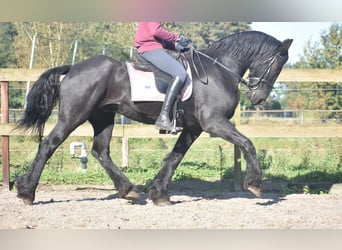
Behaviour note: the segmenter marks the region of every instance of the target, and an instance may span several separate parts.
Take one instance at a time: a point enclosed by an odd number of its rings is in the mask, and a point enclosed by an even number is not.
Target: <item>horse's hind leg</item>
[[[110,148],[109,146],[112,135],[112,132],[114,124],[114,114],[98,111],[95,113],[89,120],[92,125],[94,129],[94,140],[92,150],[92,154],[101,164],[104,168],[107,173],[112,180],[118,192],[120,198],[124,198],[130,200],[137,200],[140,198],[137,192],[135,187],[113,162],[110,156]]]
[[[68,124],[62,121],[58,121],[58,122],[54,129],[50,133],[45,140],[42,141],[39,145],[38,151],[35,158],[28,171],[25,175],[18,177],[15,184],[17,191],[17,197],[22,199],[25,204],[32,205],[35,198],[35,191],[45,164],[57,148],[77,126],[76,124]]]

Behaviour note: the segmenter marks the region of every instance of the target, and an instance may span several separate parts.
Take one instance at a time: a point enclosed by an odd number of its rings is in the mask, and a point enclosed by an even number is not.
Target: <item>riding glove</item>
[[[176,42],[180,44],[181,46],[186,47],[189,45],[189,40],[183,36],[179,36]]]
[[[179,37],[176,42],[175,45],[176,52],[177,51],[182,53],[187,51],[191,48],[187,47],[189,44],[189,43],[188,39],[183,36],[179,36]]]
[[[182,53],[187,51],[191,48],[187,47],[184,47],[180,44],[177,42],[176,42],[175,46],[175,50],[178,52]]]

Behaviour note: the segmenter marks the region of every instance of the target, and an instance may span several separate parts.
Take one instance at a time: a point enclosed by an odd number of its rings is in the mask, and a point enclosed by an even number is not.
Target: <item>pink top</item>
[[[140,53],[157,49],[164,48],[168,49],[175,50],[175,43],[179,36],[176,34],[168,31],[162,28],[160,22],[139,22],[136,34],[135,41],[135,46],[138,50],[138,53]]]

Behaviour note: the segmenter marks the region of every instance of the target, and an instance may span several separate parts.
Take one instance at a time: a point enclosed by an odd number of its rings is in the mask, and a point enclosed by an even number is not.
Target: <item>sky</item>
[[[317,41],[318,43],[320,40],[320,36],[322,32],[328,30],[332,23],[330,22],[253,22],[251,26],[253,30],[262,31],[270,35],[275,37],[277,39],[282,41],[288,38],[294,39],[294,40],[289,50],[289,58],[288,62],[292,64],[299,60],[299,54],[303,56],[303,49],[305,44],[309,39],[313,43]]]

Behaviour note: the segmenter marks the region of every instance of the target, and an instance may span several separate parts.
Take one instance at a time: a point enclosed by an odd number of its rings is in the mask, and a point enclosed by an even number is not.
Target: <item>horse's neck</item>
[[[212,65],[216,67],[220,67],[222,69],[222,73],[225,72],[230,72],[237,76],[243,77],[250,65],[250,61],[251,57],[247,56],[242,56],[241,54],[237,54],[233,52],[226,52],[226,53],[215,50],[209,49],[204,49],[206,50],[201,50],[211,62]]]
[[[228,67],[228,68],[236,74],[242,77],[245,73],[247,70],[249,66],[249,63],[244,59],[238,59],[235,57],[228,55],[222,55],[216,60],[218,60]]]

